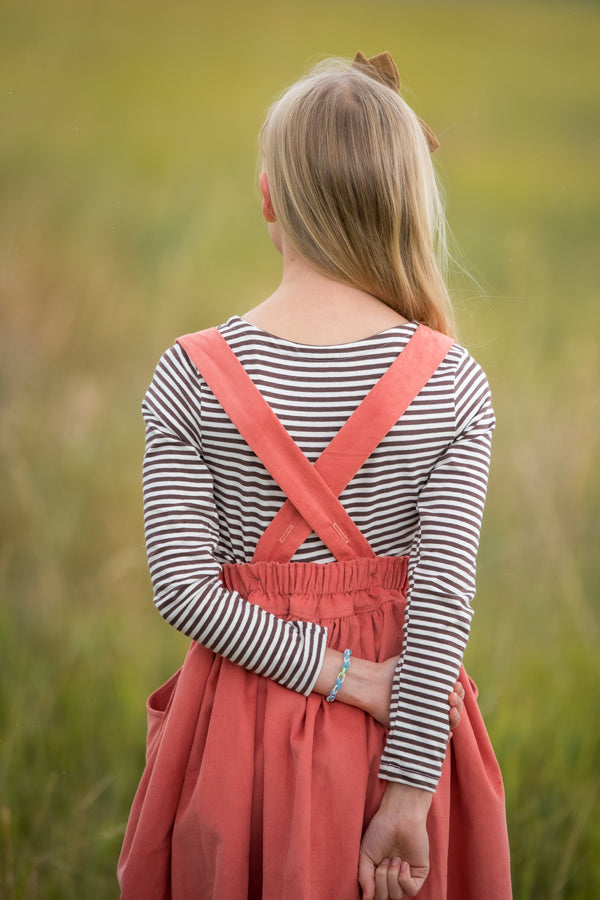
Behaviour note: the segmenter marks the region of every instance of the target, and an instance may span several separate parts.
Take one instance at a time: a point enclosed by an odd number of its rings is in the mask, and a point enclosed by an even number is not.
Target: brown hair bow
[[[389,52],[384,52],[370,58],[365,57],[363,53],[359,51],[354,58],[352,65],[362,69],[366,74],[399,92],[400,88],[400,81],[398,69]],[[439,141],[431,128],[421,119],[417,117],[428,144],[431,154],[440,146]]]

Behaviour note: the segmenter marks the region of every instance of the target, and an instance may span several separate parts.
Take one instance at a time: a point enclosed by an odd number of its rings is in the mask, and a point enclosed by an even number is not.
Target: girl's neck
[[[249,323],[282,338],[299,343],[319,345],[330,345],[347,343],[364,338],[398,325],[404,324],[408,321],[375,297],[357,288],[334,280],[321,273],[308,264],[291,249],[283,245],[283,273],[280,285],[271,296],[243,316]]]

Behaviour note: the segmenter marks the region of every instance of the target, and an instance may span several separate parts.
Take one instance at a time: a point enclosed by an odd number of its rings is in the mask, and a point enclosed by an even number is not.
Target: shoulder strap
[[[451,338],[425,326],[420,325],[399,355],[325,449],[313,466],[338,498],[366,460],[416,397],[442,362],[454,342]],[[311,529],[292,504],[286,502],[259,540],[253,561],[269,560],[282,562],[290,559],[310,534]]]
[[[312,466],[288,434],[249,377],[228,344],[215,328],[182,337],[180,342],[235,425],[289,498],[259,541],[253,561],[288,561],[314,529],[338,559],[375,555],[371,547],[350,518],[337,498],[390,429],[395,424],[441,363],[453,342],[451,338],[420,325],[403,350]]]
[[[337,498],[289,435],[258,390],[225,340],[215,328],[178,338],[179,342],[197,368],[235,426],[266,467],[298,512],[301,519],[306,520],[309,532],[315,531],[338,560],[374,556],[373,550],[352,521]]]

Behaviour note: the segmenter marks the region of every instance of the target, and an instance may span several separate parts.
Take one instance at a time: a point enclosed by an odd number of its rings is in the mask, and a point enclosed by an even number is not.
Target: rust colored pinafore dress
[[[313,693],[306,697],[254,674],[193,642],[181,669],[149,698],[146,766],[133,803],[117,870],[124,900],[360,900],[357,869],[361,834],[378,808],[386,783],[377,776],[387,730],[362,711]],[[289,498],[262,537],[251,563],[224,565],[223,584],[283,619],[308,620],[327,626],[329,647],[376,661],[401,653],[407,582],[407,558],[377,557],[336,498],[437,368],[452,342],[423,325],[313,466],[293,442],[215,328],[179,340],[232,421]],[[475,687],[462,668],[460,677],[466,692],[462,719],[451,740],[428,818],[431,869],[418,900],[511,900],[509,856],[501,775],[477,704]],[[337,559],[330,563],[295,563],[290,559],[312,530],[318,534]]]

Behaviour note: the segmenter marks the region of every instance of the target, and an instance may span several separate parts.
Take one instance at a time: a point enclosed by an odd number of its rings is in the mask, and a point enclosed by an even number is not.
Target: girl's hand
[[[459,724],[463,708],[463,703],[465,695],[465,691],[464,687],[460,681],[457,681],[454,687],[454,689],[449,696],[449,703],[450,709],[449,713],[450,733],[450,738],[452,737],[452,733]]]
[[[360,848],[358,878],[363,894],[363,900],[396,900],[405,896],[414,897],[424,884],[429,871],[429,844],[426,826],[427,813],[431,802],[432,794],[407,785],[390,783],[378,811],[365,831]]]
[[[394,673],[400,656],[393,656],[379,663],[359,658],[353,658],[346,677],[338,693],[336,701],[358,707],[366,712],[388,729],[390,725],[390,703]],[[342,664],[342,653],[326,648],[323,664],[314,687],[315,692],[327,696],[336,680]],[[459,681],[454,685],[454,690],[449,696],[449,729],[455,729],[459,723],[463,707],[464,689]]]

